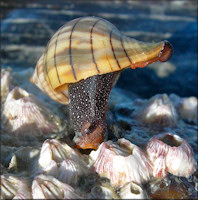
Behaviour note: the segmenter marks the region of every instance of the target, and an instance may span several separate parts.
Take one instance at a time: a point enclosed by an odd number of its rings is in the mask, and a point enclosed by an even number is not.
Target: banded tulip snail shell
[[[102,142],[105,128],[106,114],[107,106],[109,95],[117,76],[122,69],[129,67],[133,69],[137,67],[143,67],[158,60],[164,62],[170,58],[172,53],[172,48],[169,42],[165,41],[157,43],[144,43],[128,37],[124,35],[112,24],[104,19],[96,17],[82,17],[71,21],[62,26],[54,35],[48,43],[45,51],[39,60],[31,80],[36,85],[53,99],[63,104],[69,104],[71,120],[73,124],[76,136],[75,140],[77,147],[84,149],[91,148],[97,149],[98,145]]]

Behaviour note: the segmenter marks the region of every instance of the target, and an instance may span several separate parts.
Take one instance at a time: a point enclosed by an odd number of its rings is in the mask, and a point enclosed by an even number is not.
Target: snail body
[[[127,67],[134,69],[137,67],[144,67],[153,62],[158,61],[165,62],[171,57],[172,51],[172,47],[166,40],[158,43],[145,43],[128,37],[124,35],[112,24],[106,20],[98,17],[81,17],[68,22],[59,29],[50,40],[47,45],[46,50],[39,60],[31,80],[36,85],[53,99],[63,104],[74,104],[71,100],[72,93],[69,88],[73,88],[72,84],[77,84],[87,80],[95,84],[92,79],[96,76],[109,76],[108,81],[110,86],[105,93],[107,101],[104,100],[103,104],[103,121],[95,119],[98,115],[93,114],[91,122],[90,117],[82,116],[81,117],[88,120],[82,127],[77,128],[79,132],[85,126],[91,127],[92,120],[97,123],[98,121],[105,126],[106,111],[109,94],[117,75],[107,75],[110,74],[115,74]],[[99,86],[103,78],[96,78]],[[83,148],[92,148],[92,145],[83,145]],[[74,128],[75,129],[77,121],[73,120]],[[90,91],[91,95],[87,95],[90,97],[96,91]],[[95,106],[98,105],[97,101],[99,101],[102,97],[95,102]],[[101,143],[103,139],[99,139],[99,143]],[[102,128],[102,132],[104,132],[104,128]],[[75,107],[71,105],[70,108]],[[78,109],[80,112],[81,108]],[[73,113],[71,109],[71,114]]]

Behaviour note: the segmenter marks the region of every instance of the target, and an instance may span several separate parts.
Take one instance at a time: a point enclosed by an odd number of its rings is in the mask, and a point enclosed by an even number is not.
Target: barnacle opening
[[[124,144],[120,144],[116,145],[112,144],[109,146],[109,149],[111,149],[118,155],[122,155],[124,157],[128,157],[128,156],[133,154],[133,149],[128,147],[128,146]]]
[[[178,147],[182,144],[182,140],[181,140],[173,135],[168,134],[168,135],[163,136],[165,137],[160,138],[161,141],[168,145],[172,147]]]
[[[120,145],[119,143],[119,146],[124,153],[125,151],[128,155],[132,155],[133,153],[133,148],[131,148],[126,145],[121,143]]]
[[[130,184],[130,189],[131,193],[136,194],[136,195],[140,194],[140,193],[139,189],[132,184]]]
[[[27,92],[23,91],[16,87],[13,91],[13,99],[18,100],[25,97],[28,97],[29,95]]]

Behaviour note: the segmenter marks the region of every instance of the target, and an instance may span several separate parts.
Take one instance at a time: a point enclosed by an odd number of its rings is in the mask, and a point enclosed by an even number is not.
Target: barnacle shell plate
[[[23,178],[22,178],[15,176],[7,174],[1,176],[1,199],[28,199],[32,198],[31,194],[31,190],[28,186],[28,181]]]
[[[186,121],[191,123],[192,122],[196,124],[198,124],[198,120],[197,116],[198,110],[198,99],[195,97],[190,97],[182,98],[174,94],[171,94],[169,97],[175,106],[178,113],[181,118]]]
[[[2,118],[2,123],[5,130],[16,135],[39,135],[51,133],[53,131],[58,131],[58,126],[55,124],[59,122],[59,119],[56,117],[54,115],[44,104],[33,95],[29,93],[21,88],[17,87],[15,87],[8,95],[6,99],[5,103],[3,107]]]
[[[112,141],[104,142],[100,145],[97,151],[92,151],[89,156],[92,158],[94,167],[96,172],[102,176],[106,177],[110,179],[112,185],[116,187],[120,187],[127,182],[133,181],[138,184],[141,184],[145,182],[149,181],[152,170],[152,166],[150,162],[139,148],[125,139],[119,139],[117,143],[113,143]]]
[[[193,152],[189,144],[183,139],[177,135],[176,135],[169,133],[165,133],[153,137],[148,143],[146,149],[149,158],[153,164],[154,165],[153,176],[161,178],[166,176],[167,172],[167,171],[177,176],[181,176],[188,177],[193,173],[195,172],[196,168],[196,161],[195,161]]]
[[[148,199],[148,196],[146,192],[142,187],[135,183],[131,182],[127,183],[126,183],[120,190],[119,194],[122,200],[123,199]]]
[[[32,193],[33,199],[83,199],[81,196],[77,195],[74,189],[69,185],[61,182],[55,178],[51,176],[40,175],[36,177],[35,176],[32,186]]]
[[[53,176],[59,180],[65,183],[67,183],[73,185],[77,184],[79,177],[89,172],[86,164],[86,158],[85,154],[84,156],[79,153],[70,147],[69,145],[60,143],[59,141],[55,139],[51,139],[51,140],[47,139],[43,144],[40,154],[38,162],[38,172],[36,173],[44,173],[44,174]]]
[[[172,103],[166,94],[157,94],[151,98],[145,103],[138,107],[137,108],[133,114],[133,118],[137,119],[145,124],[151,125],[155,124],[156,125],[163,126],[161,127],[169,126],[171,127],[176,125],[178,120],[177,112],[176,111]]]

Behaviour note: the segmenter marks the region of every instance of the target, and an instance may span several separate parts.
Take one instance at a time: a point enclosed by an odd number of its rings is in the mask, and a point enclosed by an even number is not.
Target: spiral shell
[[[111,23],[101,18],[95,17],[83,17],[70,21],[62,26],[54,35],[48,43],[45,51],[38,62],[34,73],[30,81],[34,83],[53,99],[61,103],[66,104],[69,102],[68,95],[68,84],[77,82],[92,76],[102,74],[118,71],[130,66],[131,68],[142,67],[158,60],[163,62],[170,58],[172,53],[172,49],[169,43],[165,41],[157,43],[144,43],[128,37],[124,35]]]

